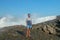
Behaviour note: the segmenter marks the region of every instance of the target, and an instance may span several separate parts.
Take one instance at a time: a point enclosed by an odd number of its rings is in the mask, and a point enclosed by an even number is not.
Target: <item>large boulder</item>
[[[47,31],[47,27],[46,24],[43,28],[43,31],[47,33],[49,33],[48,29]]]
[[[56,32],[55,28],[48,25],[47,26],[48,31],[52,34],[56,34]]]
[[[55,28],[48,25],[46,25],[43,27],[43,31],[47,33],[54,34],[56,34],[56,32]]]

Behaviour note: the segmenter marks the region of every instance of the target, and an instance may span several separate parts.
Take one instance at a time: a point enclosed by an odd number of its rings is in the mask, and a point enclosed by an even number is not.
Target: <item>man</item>
[[[26,37],[31,37],[30,32],[31,27],[32,29],[32,22],[30,16],[30,14],[28,14],[28,18],[26,19],[27,29]]]

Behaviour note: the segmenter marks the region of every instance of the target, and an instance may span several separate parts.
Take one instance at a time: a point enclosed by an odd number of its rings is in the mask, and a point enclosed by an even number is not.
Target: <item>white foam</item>
[[[0,28],[6,27],[6,26],[19,25],[26,25],[26,20],[25,19],[27,18],[21,19],[23,18],[16,18],[12,16],[5,16],[7,17],[2,17],[0,20]],[[45,17],[37,18],[37,17],[32,19],[32,23],[35,24],[47,21],[51,20],[56,19],[56,16],[49,16]]]

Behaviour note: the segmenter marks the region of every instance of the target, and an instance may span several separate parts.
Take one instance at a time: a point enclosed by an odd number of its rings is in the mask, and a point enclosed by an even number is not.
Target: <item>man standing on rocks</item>
[[[31,27],[32,29],[32,22],[30,16],[30,14],[28,14],[28,18],[26,20],[27,28],[26,37],[31,37],[30,32]]]

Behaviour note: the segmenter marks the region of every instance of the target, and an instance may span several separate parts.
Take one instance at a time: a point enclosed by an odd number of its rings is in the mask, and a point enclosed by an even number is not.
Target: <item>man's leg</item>
[[[28,27],[27,30],[26,37],[30,37],[30,29]]]
[[[28,29],[27,27],[26,36],[27,38],[28,36]]]
[[[28,29],[28,35],[30,38],[30,29]]]

